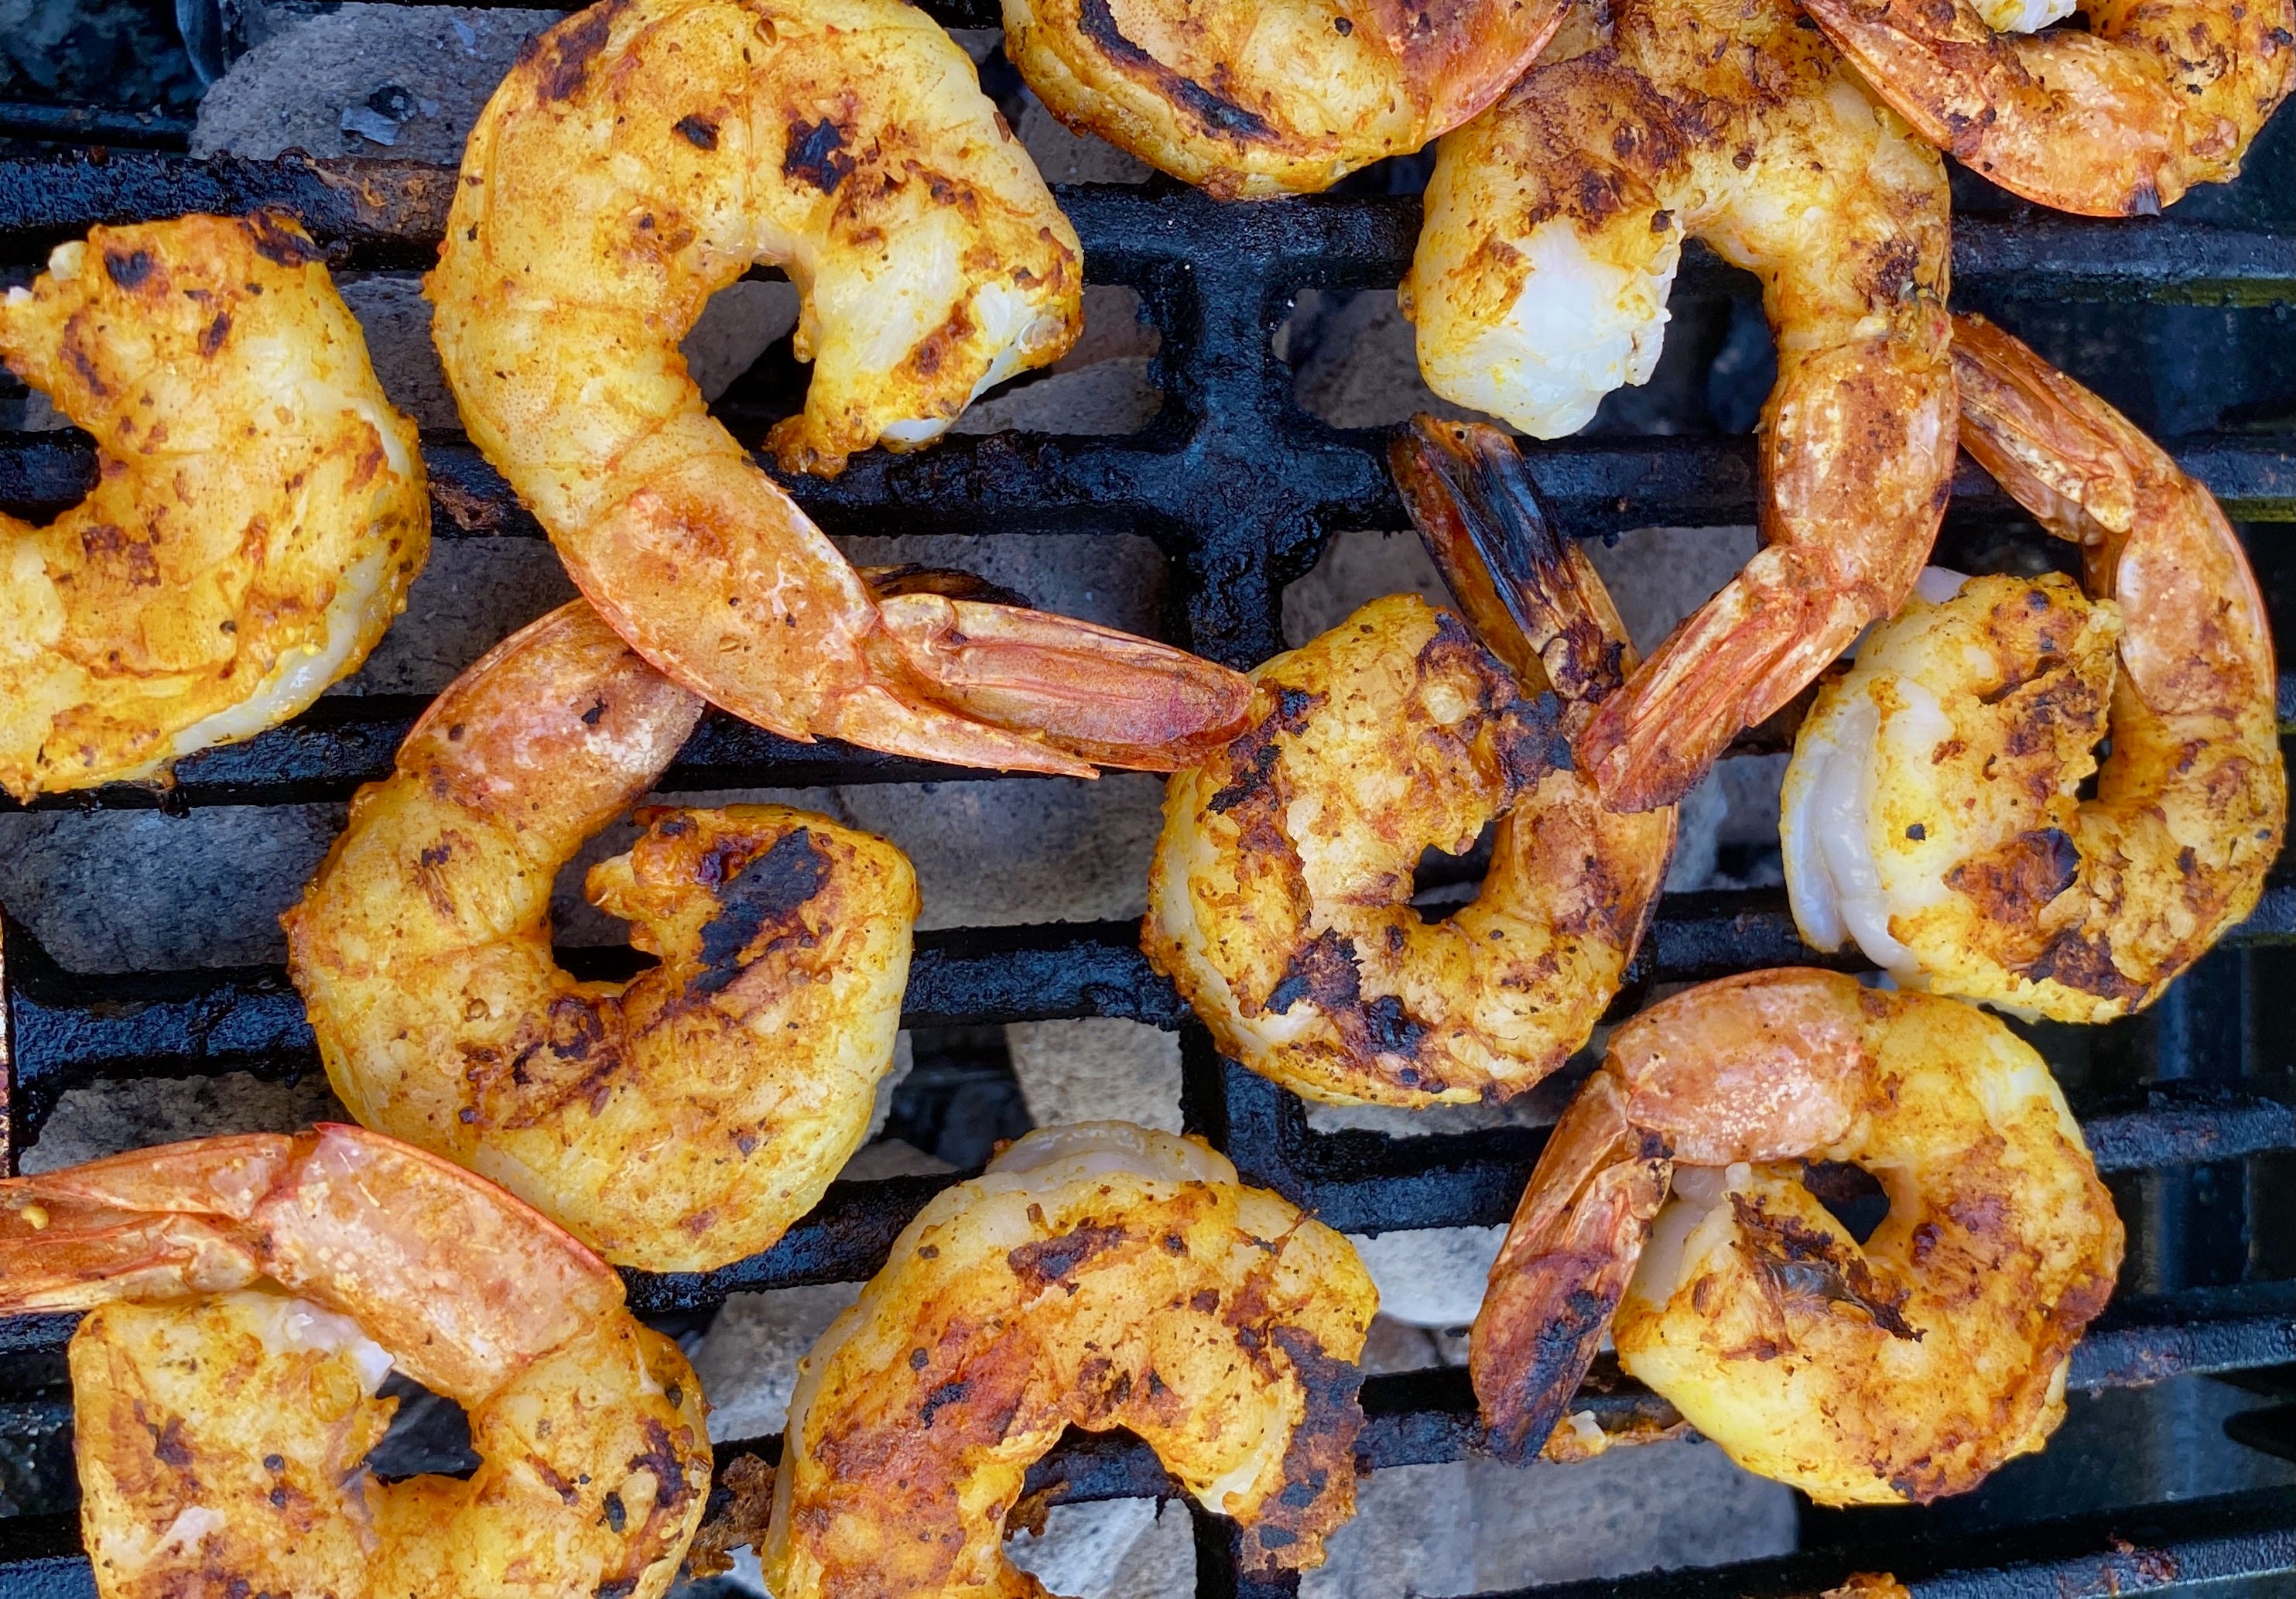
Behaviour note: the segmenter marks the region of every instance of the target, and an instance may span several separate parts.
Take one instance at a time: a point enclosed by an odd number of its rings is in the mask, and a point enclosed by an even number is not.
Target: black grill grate
[[[1062,190],[1094,282],[1131,284],[1162,336],[1153,371],[1164,406],[1147,430],[1117,439],[960,437],[915,456],[862,455],[838,482],[791,487],[831,532],[1137,532],[1153,538],[1174,570],[1172,636],[1217,659],[1248,666],[1280,648],[1281,589],[1310,568],[1334,530],[1404,527],[1375,432],[1336,430],[1301,411],[1270,340],[1299,290],[1390,287],[1405,271],[1419,220],[1412,198],[1324,198],[1236,207],[1165,185]],[[2148,1262],[2077,1352],[2071,1385],[2084,1391],[2296,1363],[2296,1282],[2185,1261],[2212,1238],[2248,1236],[2243,1160],[2296,1152],[2296,1119],[2272,1075],[2286,1064],[2243,1029],[2251,958],[2296,936],[2296,886],[2276,879],[2254,918],[2149,1017],[2103,1030],[2097,1049],[2129,1055],[2124,1090],[2075,1096],[2101,1168],[2144,1183]],[[904,1017],[914,1027],[1116,1015],[1182,1033],[1185,1119],[1228,1152],[1243,1173],[1350,1232],[1496,1223],[1508,1217],[1544,1135],[1526,1128],[1406,1139],[1312,1131],[1298,1099],[1218,1057],[1123,922],[944,932],[921,936]],[[300,1003],[276,967],[88,976],[62,971],[19,924],[0,920],[7,1159],[30,1145],[62,1092],[97,1078],[311,1072],[317,1063]],[[1991,1538],[1846,1543],[1755,1565],[1539,1590],[1550,1599],[1612,1593],[1772,1595],[1824,1587],[1853,1569],[1894,1569],[1924,1598],[2103,1593],[2296,1570],[2296,1495],[2257,1492],[2050,1523]],[[239,160],[117,151],[0,160],[0,277],[27,278],[47,247],[99,223],[275,204],[294,212],[342,267],[427,266],[454,179],[450,169],[402,161]],[[1955,270],[1960,291],[2027,300],[2263,306],[2296,302],[2296,228],[2194,205],[2162,220],[2103,224],[2005,209],[1980,197],[1956,225]],[[1739,524],[1754,518],[1753,453],[1743,438],[1583,439],[1532,448],[1533,471],[1572,531]],[[291,726],[184,761],[169,793],[119,785],[44,807],[254,805],[339,798],[384,774],[418,703],[384,696],[328,700]],[[951,1177],[842,1183],[773,1250],[712,1274],[629,1276],[634,1306],[665,1314],[714,1306],[734,1291],[866,1277],[909,1217]],[[1616,1007],[1629,1012],[1651,985],[1808,959],[1779,892],[1671,895]],[[663,783],[668,791],[911,781],[958,774],[832,744],[800,746],[713,716]],[[1478,1444],[1463,1371],[1370,1378],[1361,1455],[1371,1467],[1454,1460]],[[2179,439],[2177,456],[2267,543],[2296,517],[2296,427]],[[0,1448],[62,1451],[70,1406],[49,1392],[72,1317],[0,1321]],[[499,478],[459,434],[425,435],[440,537],[538,537]],[[0,434],[0,506],[49,514],[86,490],[94,455],[77,434]],[[1127,1439],[1071,1436],[1031,1479],[1068,1500],[1172,1493],[1152,1456]],[[0,1519],[0,1581],[10,1594],[87,1594],[91,1578],[68,1516]],[[1964,466],[1948,540],[2038,539],[1988,480]],[[1236,1575],[1226,1523],[1198,1514],[1199,1592],[1206,1599],[1285,1589]],[[1611,1373],[1581,1403],[1620,1425],[1671,1420],[1665,1404]],[[1727,270],[1693,253],[1677,298],[1729,291]],[[2283,728],[2296,713],[2296,682],[2282,676]],[[566,951],[578,970],[614,955]]]

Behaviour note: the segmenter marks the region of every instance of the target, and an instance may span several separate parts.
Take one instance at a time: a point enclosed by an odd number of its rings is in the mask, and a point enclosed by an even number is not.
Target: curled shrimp
[[[1495,429],[1417,418],[1390,453],[1406,503],[1482,638],[1413,594],[1373,601],[1322,637],[1259,668],[1250,728],[1225,751],[1170,780],[1143,942],[1233,1057],[1301,1094],[1329,1103],[1413,1104],[1513,1095],[1548,1075],[1582,1045],[1615,992],[1654,906],[1674,838],[1673,808],[1618,816],[1569,763],[1565,741],[1633,667],[1633,650],[1591,563],[1547,521],[1513,445]],[[1474,901],[1431,923],[1412,905],[1413,873],[1427,847],[1461,853],[1496,818],[1492,865]]]
[[[978,86],[969,60],[935,23],[898,0],[606,0],[546,32],[490,99],[470,139],[439,266],[426,280],[439,350],[472,437],[534,512],[597,611],[658,668],[728,710],[794,739],[835,736],[878,750],[966,765],[1090,775],[1093,760],[1162,769],[1235,719],[1248,689],[1237,676],[1178,652],[1086,623],[931,594],[877,594],[708,411],[677,348],[709,297],[762,258],[787,266],[803,296],[798,346],[816,367],[803,415],[778,425],[773,440],[785,468],[828,472],[874,441],[911,448],[938,436],[982,387],[1060,355],[1079,327],[1081,276],[1076,236]]]
[[[111,782],[163,777],[172,761],[206,747],[248,738],[297,714],[363,661],[399,610],[429,552],[429,504],[414,427],[392,409],[369,365],[360,328],[332,287],[318,250],[291,219],[265,212],[244,219],[200,216],[94,231],[57,249],[35,284],[0,296],[0,358],[96,439],[98,480],[85,500],[44,528],[0,514],[0,786],[17,798]]]
[[[2105,403],[1980,317],[1956,317],[1964,444],[2051,532],[2081,547],[2087,594],[2065,577],[1939,579],[1862,645],[1853,669],[1824,685],[1798,737],[1783,791],[1782,833],[1795,919],[1814,947],[1836,949],[1850,939],[1902,982],[2068,1021],[2103,1021],[2144,1006],[2255,906],[2284,834],[2288,790],[2277,742],[2276,675],[2267,616],[2240,540],[2207,490]]]
[[[1948,351],[1948,199],[1942,163],[1871,98],[1784,0],[1663,6],[1636,0],[1616,10],[1608,38],[1567,59],[1542,62],[1493,109],[1442,141],[1403,306],[1415,322],[1421,369],[1436,392],[1548,438],[1586,424],[1605,392],[1651,375],[1683,239],[1696,238],[1761,278],[1780,370],[1761,422],[1762,550],[1727,586],[1680,626],[1575,738],[1578,758],[1614,808],[1636,810],[1679,800],[1737,734],[1788,701],[1872,620],[1892,612],[1910,590],[1942,517],[1953,461],[1953,376]]]
[[[1200,1143],[1117,1121],[1039,1129],[1013,1143],[980,1177],[941,1192],[896,1240],[888,1263],[800,1364],[762,1563],[767,1587],[782,1599],[847,1593],[1040,1597],[1045,1590],[1004,1559],[1004,1519],[1020,1499],[1027,1470],[1068,1427],[1130,1429],[1205,1507],[1243,1523],[1245,1570],[1301,1570],[1322,1562],[1324,1538],[1354,1512],[1357,1358],[1378,1300],[1370,1277],[1347,1241],[1271,1193],[1242,1185],[1231,1163]]]
[[[1226,200],[1319,191],[1374,160],[1413,152],[1483,110],[1530,66],[1568,11],[1563,0],[1467,0],[1439,10],[1387,0],[1004,0],[1005,50],[1031,87],[1061,119],[1108,139],[1161,169]]]
[[[654,1599],[668,1588],[704,1510],[712,1469],[701,1386],[676,1344],[631,1318],[618,1275],[577,1242],[493,1185],[421,1151],[357,1128],[329,1126],[302,1136],[257,1135],[200,1139],[0,1184],[0,1312],[91,1308],[70,1344],[83,1535],[103,1599],[199,1594],[331,1594],[341,1599],[478,1595]],[[375,1392],[392,1367],[465,1407],[479,1468],[466,1482],[436,1475],[381,1482],[365,1466],[398,1405]]]
[[[1868,990],[1840,973],[1781,969],[1700,985],[1647,1010],[1613,1033],[1605,1060],[1553,1131],[1503,1244],[1472,1334],[1472,1378],[1496,1447],[1517,1456],[1536,1451],[1576,1390],[1606,1331],[1624,1370],[1645,1382],[1741,1465],[1830,1504],[1924,1502],[1971,1488],[2006,1459],[2040,1448],[2062,1417],[2069,1352],[2112,1293],[2124,1233],[2062,1095],[2039,1056],[1993,1016],[1950,999]],[[1889,1215],[1861,1246],[1802,1181],[1816,1162],[1854,1163],[1881,1182]]]
[[[1803,0],[1804,8],[1878,94],[1925,139],[2023,198],[2064,210],[2096,216],[2154,215],[2197,184],[2232,181],[2252,139],[2296,85],[2296,0]],[[2035,31],[2078,9],[2087,28]]]
[[[700,716],[701,702],[653,671],[578,599],[498,645],[445,692],[408,734],[390,778],[364,789],[304,899],[283,917],[291,959],[334,1091],[362,1121],[484,1172],[619,1263],[660,1270],[709,1269],[768,1247],[814,1203],[866,1135],[876,1084],[891,1064],[919,901],[911,864],[887,841],[779,805],[640,812],[646,831],[629,851],[593,867],[586,886],[594,905],[633,922],[632,943],[661,961],[627,983],[578,981],[554,961],[548,913],[554,878],[583,842],[653,786]]]

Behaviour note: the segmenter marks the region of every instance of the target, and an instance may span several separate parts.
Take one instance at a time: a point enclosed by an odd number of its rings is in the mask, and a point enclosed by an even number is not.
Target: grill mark
[[[1741,1246],[1777,1300],[1815,1301],[1824,1308],[1841,1303],[1864,1312],[1876,1325],[1895,1338],[1918,1341],[1923,1334],[1904,1320],[1900,1308],[1907,1296],[1904,1291],[1890,1291],[1874,1277],[1860,1252],[1789,1216],[1772,1216],[1759,1202],[1734,1192],[1729,1197],[1742,1234]]]
[[[130,251],[105,250],[104,263],[107,275],[118,287],[132,291],[143,284],[149,277],[154,265],[153,258],[148,250],[139,249]]]
[[[1006,1254],[1007,1265],[1030,1290],[1038,1291],[1063,1279],[1087,1261],[1124,1243],[1128,1237],[1122,1227],[1087,1223],[1064,1234],[1018,1246]],[[1068,1290],[1073,1294],[1076,1284],[1070,1283]]]
[[[543,57],[537,87],[538,97],[545,102],[567,101],[582,87],[590,62],[604,46],[614,21],[627,4],[628,0],[608,0],[542,36],[537,47]]]
[[[278,211],[266,210],[256,213],[248,221],[251,244],[258,254],[279,266],[296,267],[324,260],[324,252],[303,234],[293,219]]]
[[[1275,143],[1280,135],[1260,118],[1160,62],[1122,33],[1106,0],[1081,0],[1078,15],[1079,29],[1114,66],[1146,77],[1159,93],[1193,117],[1205,132],[1241,143]]]
[[[831,863],[807,828],[800,827],[788,833],[742,868],[718,896],[720,908],[701,931],[700,955],[703,967],[686,985],[687,997],[705,996],[724,990],[742,970],[742,954],[771,922],[789,915],[820,893],[827,882]]]
[[[718,146],[719,126],[717,121],[696,113],[681,118],[674,126],[674,130],[695,148],[707,152],[715,152]]]
[[[1308,997],[1322,1009],[1334,1012],[1353,1008],[1361,1000],[1360,971],[1353,941],[1336,930],[1327,930],[1298,949],[1261,1009],[1262,1013],[1279,1014],[1288,1012],[1298,1000]]]
[[[786,177],[809,184],[824,194],[832,194],[855,168],[857,162],[846,152],[847,132],[831,119],[824,118],[816,124],[794,118],[788,123],[783,171]]]

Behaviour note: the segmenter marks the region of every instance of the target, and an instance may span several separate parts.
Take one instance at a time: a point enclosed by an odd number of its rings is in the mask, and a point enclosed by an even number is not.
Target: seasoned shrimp
[[[700,1384],[676,1344],[631,1318],[618,1275],[567,1234],[498,1188],[425,1152],[357,1128],[329,1126],[307,1135],[223,1136],[138,1152],[37,1177],[0,1181],[0,1313],[90,1308],[70,1344],[83,1535],[103,1599],[270,1594],[381,1599],[586,1599],[602,1593],[652,1599],[667,1590],[705,1509],[712,1465]],[[479,1468],[467,1481],[428,1475],[386,1484],[365,1466],[398,1405],[376,1390],[392,1367],[465,1407]]]
[[[1355,169],[1383,157],[1411,152],[1482,111],[1529,68],[1568,11],[1565,0],[1459,0],[1437,11],[1396,0],[1004,0],[1005,50],[1031,87],[1062,121],[1102,135],[1168,173],[1227,200],[1322,190]]]
[[[1029,1466],[1070,1427],[1132,1430],[1201,1504],[1243,1524],[1245,1570],[1300,1570],[1321,1563],[1325,1537],[1354,1512],[1357,1358],[1378,1301],[1372,1280],[1347,1241],[1271,1193],[1241,1185],[1231,1162],[1200,1143],[1116,1121],[1040,1129],[1013,1144],[980,1177],[939,1193],[894,1242],[889,1262],[799,1365],[762,1567],[778,1599],[859,1594],[1041,1599],[1046,1590],[1004,1559],[1001,1542]]]
[[[1791,900],[1806,941],[1831,950],[1851,939],[1902,982],[2067,1021],[2104,1021],[2144,1006],[2255,906],[2284,837],[2288,796],[2276,733],[2276,674],[2267,618],[2242,545],[2208,491],[2111,407],[1980,317],[1956,318],[1964,445],[2052,532],[2081,546],[2088,594],[2064,577],[1925,578],[1923,595],[1868,636],[1849,674],[1825,684],[1800,734],[1784,786],[1782,828]],[[2095,747],[2110,734],[2111,754],[2099,766]],[[2079,797],[2094,773],[2095,798]]]
[[[1092,760],[1166,770],[1240,716],[1249,689],[1238,676],[1173,650],[1086,623],[925,593],[873,597],[862,578],[707,410],[677,347],[708,299],[760,259],[785,266],[804,296],[798,340],[816,366],[804,415],[779,425],[773,440],[785,468],[831,472],[874,441],[910,448],[938,436],[980,389],[1065,350],[1079,326],[1081,280],[1077,238],[976,83],[970,61],[936,24],[899,0],[606,0],[548,31],[494,94],[470,139],[439,266],[426,280],[439,350],[472,437],[534,512],[598,612],[658,668],[728,710],[794,739],[835,736],[878,750],[968,765],[1090,775]]]
[[[2197,184],[2232,181],[2251,142],[2296,84],[2296,0],[1804,0],[1804,8],[1869,84],[1927,140],[2015,193],[2060,209],[2096,216],[2154,215]],[[2087,29],[2040,29],[2078,9]]]
[[[7,577],[0,584],[0,786],[18,799],[110,782],[164,778],[172,761],[201,749],[250,737],[302,711],[331,684],[357,668],[399,610],[429,552],[429,504],[414,427],[392,409],[369,365],[360,329],[334,290],[316,249],[291,219],[266,213],[242,219],[201,216],[94,231],[57,249],[37,283],[0,296],[0,359],[97,441],[98,481],[85,500],[45,528],[0,514]]]
[[[1788,701],[1868,623],[1894,611],[1909,591],[1938,530],[1953,465],[1953,374],[1948,353],[1948,197],[1942,163],[1870,97],[1785,0],[1629,1],[1618,9],[1606,43],[1537,69],[1491,111],[1442,141],[1403,306],[1416,323],[1420,366],[1435,391],[1546,438],[1575,431],[1620,382],[1644,382],[1654,367],[1683,239],[1693,236],[1762,279],[1780,366],[1761,426],[1762,551],[1603,704],[1575,741],[1578,756],[1612,808],[1634,811],[1679,799],[1739,732]]]
[[[886,841],[779,805],[639,812],[647,831],[629,851],[592,868],[586,887],[594,904],[633,922],[632,944],[662,961],[627,983],[579,982],[554,963],[548,914],[554,877],[583,842],[652,787],[698,718],[701,702],[653,671],[578,600],[504,642],[442,694],[407,736],[390,778],[364,789],[304,900],[285,915],[291,974],[307,1004],[332,1085],[359,1119],[484,1172],[619,1263],[658,1270],[709,1269],[767,1247],[812,1206],[866,1135],[875,1086],[891,1064],[919,899],[910,863]]]
[[[1324,636],[1258,670],[1251,729],[1220,755],[1171,779],[1152,872],[1143,947],[1196,1008],[1226,1054],[1299,1093],[1327,1103],[1414,1104],[1513,1095],[1545,1078],[1582,1045],[1617,988],[1656,900],[1674,838],[1673,808],[1617,816],[1569,764],[1564,742],[1633,667],[1632,649],[1590,562],[1547,522],[1513,444],[1495,430],[1419,419],[1396,441],[1392,460],[1406,504],[1485,642],[1413,594],[1373,601]],[[1492,865],[1474,901],[1431,924],[1410,904],[1413,872],[1426,847],[1463,851],[1496,816]]]
[[[1971,1488],[2006,1459],[2040,1448],[2062,1417],[2069,1352],[2112,1293],[2124,1234],[2062,1094],[2038,1055],[1994,1017],[1953,1000],[1869,990],[1840,973],[1783,969],[1706,983],[1652,1007],[1614,1032],[1605,1061],[1554,1130],[1497,1258],[1471,1341],[1472,1381],[1496,1447],[1534,1453],[1573,1394],[1606,1330],[1625,1371],[1645,1382],[1744,1468],[1798,1488],[1824,1504],[1923,1502]],[[1861,1247],[1801,1180],[1812,1162],[1851,1162],[1881,1181],[1890,1214]]]

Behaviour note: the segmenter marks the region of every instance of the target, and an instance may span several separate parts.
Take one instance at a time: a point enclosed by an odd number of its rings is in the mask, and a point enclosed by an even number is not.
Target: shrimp
[[[1761,427],[1762,551],[1606,701],[1574,741],[1579,759],[1614,809],[1638,810],[1679,800],[1739,732],[1784,705],[1871,621],[1893,611],[1910,590],[1942,518],[1954,458],[1952,369],[1948,356],[1948,196],[1942,163],[1869,95],[1785,0],[1629,1],[1618,9],[1607,40],[1568,59],[1544,62],[1489,111],[1442,141],[1402,304],[1416,324],[1419,364],[1435,391],[1546,438],[1585,425],[1607,391],[1652,372],[1683,239],[1693,236],[1761,278],[1780,365]]]
[[[1803,0],[1804,8],[1864,78],[1923,138],[2026,200],[2092,216],[2155,215],[2196,184],[2232,181],[2251,141],[2296,84],[2296,0]],[[2078,9],[2087,27],[2036,31]]]
[[[1033,90],[1062,121],[1107,138],[1164,171],[1227,200],[1321,191],[1369,161],[1413,152],[1485,109],[1537,59],[1569,9],[1562,0],[1464,0],[1439,10],[1385,0],[1004,0],[1005,50]]]
[[[578,586],[617,632],[668,676],[732,712],[791,738],[838,737],[877,750],[959,764],[1090,776],[1093,760],[1164,770],[1239,717],[1249,689],[1238,676],[1175,650],[1082,622],[927,594],[873,596],[865,581],[707,410],[677,348],[710,296],[762,258],[787,266],[803,296],[798,348],[816,363],[804,414],[778,425],[772,442],[785,469],[835,473],[852,450],[929,443],[989,383],[1059,356],[1080,326],[1080,247],[1037,173],[979,89],[969,60],[937,25],[896,0],[606,0],[550,29],[496,91],[470,138],[439,265],[425,281],[438,348],[470,434],[547,529]]]
[[[327,1125],[303,1136],[255,1135],[194,1140],[0,1184],[0,1312],[89,1309],[69,1346],[83,1533],[102,1599],[189,1595],[333,1595],[339,1599],[463,1599],[475,1595],[654,1599],[668,1587],[705,1508],[712,1465],[700,1383],[675,1343],[634,1321],[618,1275],[576,1241],[492,1185],[421,1151],[357,1128]],[[464,1406],[480,1465],[469,1481],[429,1475],[386,1484],[365,1465],[398,1405],[376,1390],[392,1367]]]
[[[2061,1092],[2039,1056],[1992,1015],[1949,999],[1866,989],[1842,974],[1804,969],[1753,972],[1695,987],[1647,1010],[1613,1033],[1605,1060],[1553,1131],[1503,1244],[1471,1337],[1471,1374],[1496,1449],[1518,1456],[1536,1452],[1609,1332],[1621,1367],[1664,1398],[1739,1464],[1830,1504],[1926,1502],[1972,1488],[2006,1459],[2038,1449],[2062,1420],[2070,1349],[2110,1297],[2122,1254],[2123,1230]],[[1816,1162],[1851,1162],[1881,1181],[1890,1211],[1861,1246],[1803,1183]]]
[[[2104,1021],[2143,1007],[2255,906],[2284,835],[2288,788],[2277,742],[2276,674],[2267,616],[2240,540],[2207,490],[2111,407],[1980,317],[1956,317],[1964,445],[2052,532],[2081,546],[2087,594],[2064,576],[1924,578],[1923,595],[1867,637],[1850,672],[1824,685],[1798,736],[1783,791],[1782,830],[1792,906],[1806,941],[1829,950],[1851,939],[1901,982],[2063,1021]],[[2094,773],[2095,798],[2079,797]]]
[[[1302,1570],[1322,1562],[1324,1538],[1353,1513],[1359,1355],[1378,1298],[1368,1274],[1347,1241],[1271,1193],[1241,1185],[1231,1162],[1201,1143],[1117,1121],[1037,1129],[1006,1148],[980,1177],[940,1192],[894,1242],[889,1262],[800,1363],[762,1562],[767,1587],[781,1599],[860,1593],[1040,1599],[1046,1590],[1004,1559],[1001,1542],[1029,1467],[1070,1427],[1131,1429],[1205,1507],[1243,1524],[1243,1570]]]
[[[700,716],[701,701],[652,670],[578,599],[498,645],[443,693],[408,734],[390,778],[365,788],[303,900],[284,915],[291,977],[305,998],[331,1084],[357,1117],[497,1180],[617,1263],[659,1270],[706,1270],[768,1247],[814,1203],[866,1135],[876,1085],[891,1065],[919,899],[910,863],[887,841],[779,805],[638,812],[646,831],[629,851],[593,867],[586,885],[593,903],[633,922],[632,944],[662,961],[627,983],[578,982],[554,963],[548,914],[553,880],[580,844],[652,787]]]
[[[1632,649],[1591,563],[1546,521],[1513,445],[1496,430],[1419,419],[1394,443],[1394,472],[1414,519],[1488,649],[1456,617],[1409,594],[1373,601],[1324,636],[1257,671],[1252,727],[1224,752],[1170,780],[1142,942],[1234,1058],[1299,1093],[1327,1103],[1413,1105],[1513,1095],[1540,1081],[1581,1046],[1617,989],[1655,903],[1674,839],[1673,808],[1616,816],[1569,762],[1565,741],[1633,667]],[[1426,848],[1464,851],[1496,817],[1492,865],[1475,900],[1431,924],[1410,904],[1414,871]]]
[[[0,514],[0,785],[17,799],[112,782],[165,780],[171,762],[201,749],[247,738],[296,715],[362,662],[399,611],[429,550],[429,503],[414,427],[392,409],[369,365],[359,326],[333,289],[317,248],[286,217],[263,212],[243,219],[205,216],[96,230],[53,251],[45,275],[0,299],[0,358],[96,439],[97,484],[82,502],[45,528]]]

